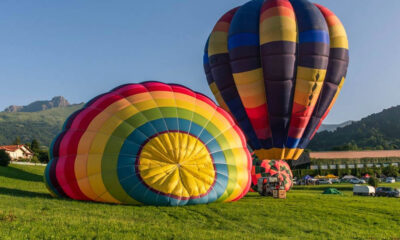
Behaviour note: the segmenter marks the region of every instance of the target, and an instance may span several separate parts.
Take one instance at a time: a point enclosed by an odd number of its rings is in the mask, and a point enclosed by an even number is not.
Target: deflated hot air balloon
[[[80,200],[125,204],[176,205],[199,204],[214,202],[226,202],[238,200],[246,194],[250,186],[251,156],[247,149],[244,135],[227,113],[202,94],[196,93],[182,86],[155,82],[147,82],[140,84],[130,84],[121,86],[105,94],[96,97],[67,119],[62,131],[51,146],[51,160],[45,171],[45,182],[52,195]]]
[[[349,60],[348,53],[348,43],[345,30],[339,19],[331,11],[324,7],[305,0],[253,0],[226,13],[216,24],[206,44],[204,60],[204,66],[209,85],[220,106],[230,112],[246,135],[248,143],[260,159],[297,159],[312,138],[332,107],[342,87],[346,74]]]
[[[282,160],[263,160],[261,161],[257,160],[253,161],[252,174],[252,182],[251,189],[256,192],[257,190],[258,179],[262,177],[268,178],[269,177],[274,177],[278,178],[279,182],[283,185],[285,190],[288,191],[292,188],[293,184],[293,175],[287,162]]]

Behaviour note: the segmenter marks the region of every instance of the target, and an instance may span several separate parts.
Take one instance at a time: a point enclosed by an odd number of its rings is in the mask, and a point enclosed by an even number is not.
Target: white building
[[[4,146],[0,146],[0,150],[5,150],[8,155],[10,156],[11,160],[16,161],[16,160],[25,159],[30,159],[32,158],[34,154],[33,153],[27,146],[23,145],[8,145]]]

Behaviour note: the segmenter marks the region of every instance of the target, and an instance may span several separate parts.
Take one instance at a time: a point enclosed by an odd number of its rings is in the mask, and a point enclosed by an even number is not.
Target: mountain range
[[[339,124],[323,124],[314,138],[310,143],[308,148],[313,151],[346,150],[379,149],[400,149],[400,106],[396,106],[371,115],[364,118],[359,121],[349,121]],[[63,97],[59,96],[47,101],[37,101],[25,106],[10,106],[0,113],[0,145],[11,144],[16,137],[20,137],[22,143],[29,142],[33,139],[37,139],[42,145],[49,146],[53,138],[59,133],[66,118],[74,112],[83,107],[83,103],[79,104],[71,104]]]
[[[329,132],[334,132],[336,129],[347,126],[353,123],[355,121],[348,121],[338,124],[322,124],[320,128],[319,127],[318,132],[328,131]]]
[[[65,107],[67,107],[71,105],[64,97],[60,96],[57,96],[48,101],[47,100],[41,101],[36,101],[25,106],[22,106],[12,105],[8,107],[3,111],[6,112],[35,112],[42,111],[54,108]]]

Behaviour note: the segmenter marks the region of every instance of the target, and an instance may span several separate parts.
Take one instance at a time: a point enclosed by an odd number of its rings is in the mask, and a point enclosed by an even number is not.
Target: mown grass
[[[289,193],[286,200],[280,200],[258,196],[257,192],[249,194],[243,199],[234,203],[179,207],[127,206],[73,201],[51,198],[41,181],[44,167],[12,165],[8,168],[0,167],[0,239],[193,239],[384,239],[400,239],[400,199],[364,197],[353,197],[351,191],[352,186],[346,184],[333,186],[343,191],[344,195],[322,195],[321,192],[328,186],[298,187]],[[400,184],[391,185],[399,188]]]

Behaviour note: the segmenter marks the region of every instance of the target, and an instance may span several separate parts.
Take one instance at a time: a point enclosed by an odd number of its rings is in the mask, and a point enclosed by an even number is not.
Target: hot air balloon
[[[293,175],[287,162],[282,160],[259,160],[253,161],[252,174],[252,182],[251,189],[256,192],[257,190],[258,179],[262,177],[266,178],[271,177],[276,177],[283,186],[286,191],[288,191],[292,188],[293,184]]]
[[[306,0],[253,0],[240,7],[231,10],[221,17],[215,26],[206,44],[204,59],[204,67],[208,83],[219,105],[230,113],[246,135],[248,143],[260,159],[297,160],[314,135],[334,104],[345,80],[349,59],[347,36],[342,23],[331,11],[321,5],[313,4]]]
[[[227,113],[202,94],[194,92],[183,86],[156,82],[147,82],[139,84],[129,84],[118,87],[93,99],[80,110],[70,116],[65,123],[62,131],[52,144],[50,152],[51,160],[45,171],[45,180],[48,190],[55,196],[81,200],[123,204],[172,205],[203,204],[213,202],[226,202],[238,200],[246,194],[250,186],[251,156],[247,149],[244,135]]]

